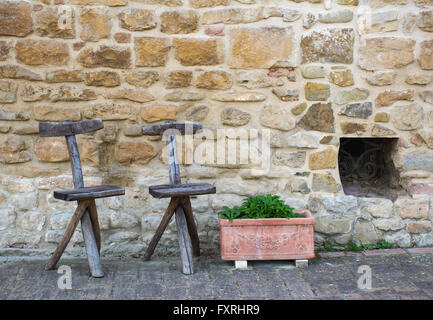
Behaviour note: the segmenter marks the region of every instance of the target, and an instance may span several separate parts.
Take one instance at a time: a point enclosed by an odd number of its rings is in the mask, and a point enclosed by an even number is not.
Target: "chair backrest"
[[[39,122],[39,133],[41,137],[64,136],[69,136],[96,131],[101,129],[104,127],[101,119],[95,119],[91,120],[87,120],[76,122],[69,121],[59,122]]]
[[[202,124],[195,122],[182,122],[184,123],[168,121],[162,124],[150,126],[146,126],[142,127],[142,134],[144,135],[155,136],[162,135],[165,133],[179,133],[182,135],[189,134],[193,134],[202,129]],[[165,131],[170,130],[167,132]]]
[[[181,184],[180,171],[177,157],[176,142],[176,134],[180,134],[182,135],[189,134],[193,134],[202,129],[202,125],[200,123],[192,122],[179,123],[170,121],[168,121],[163,124],[151,126],[142,127],[142,134],[152,136],[163,135],[167,135],[167,144],[168,154],[169,172],[170,180],[171,184]]]
[[[65,136],[67,144],[71,164],[74,186],[76,188],[80,188],[84,187],[84,183],[83,178],[79,153],[75,135],[85,133],[96,131],[101,129],[104,127],[101,119],[95,119],[91,120],[88,120],[76,122],[69,121],[59,122],[39,122],[39,133],[41,137]]]

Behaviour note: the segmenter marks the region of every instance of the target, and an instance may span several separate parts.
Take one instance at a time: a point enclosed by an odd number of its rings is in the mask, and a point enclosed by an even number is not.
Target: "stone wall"
[[[278,194],[295,208],[309,208],[317,218],[316,237],[318,248],[326,241],[343,246],[350,240],[365,244],[386,240],[400,247],[432,246],[433,186],[433,0],[371,0],[370,4],[358,4],[358,0],[307,1],[269,0],[45,0],[31,2],[22,0],[0,0],[0,247],[3,254],[19,254],[51,251],[62,235],[76,205],[53,199],[52,190],[73,187],[65,142],[60,138],[38,138],[38,122],[103,118],[105,129],[78,137],[86,185],[115,184],[126,188],[126,196],[97,200],[105,255],[143,253],[169,201],[153,199],[148,193],[148,185],[168,183],[166,156],[162,139],[140,136],[139,126],[171,120],[198,120],[208,128],[260,128],[256,139],[262,139],[262,127],[271,130],[270,170],[252,176],[248,164],[193,163],[191,156],[203,143],[212,145],[213,139],[179,144],[183,181],[205,181],[216,185],[218,194],[191,199],[203,248],[217,250],[219,233],[217,213],[222,206],[239,204],[243,197],[266,192]],[[338,169],[339,137],[399,137],[392,159],[400,175],[399,183],[409,194],[394,201],[378,198],[362,198],[344,195]],[[164,255],[178,247],[175,224],[171,224],[157,248]],[[68,250],[71,254],[83,255],[83,238],[77,231]]]

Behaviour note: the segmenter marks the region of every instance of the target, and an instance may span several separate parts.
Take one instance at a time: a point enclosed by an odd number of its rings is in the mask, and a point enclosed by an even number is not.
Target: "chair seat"
[[[115,196],[124,195],[126,189],[110,185],[101,185],[99,186],[94,186],[86,187],[75,189],[64,190],[54,191],[54,198],[66,201],[70,201],[91,199],[108,197]]]
[[[156,198],[179,197],[185,196],[196,195],[212,194],[216,193],[216,187],[208,183],[187,183],[189,184],[184,184],[172,185],[174,184],[166,185],[157,185],[149,187],[149,192],[152,196]]]

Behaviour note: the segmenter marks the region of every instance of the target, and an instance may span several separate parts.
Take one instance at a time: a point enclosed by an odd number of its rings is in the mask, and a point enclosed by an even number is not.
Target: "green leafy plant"
[[[376,244],[376,249],[387,249],[391,247],[392,245],[393,244],[388,242],[384,240],[382,241],[381,241],[377,243]]]
[[[333,245],[327,242],[325,242],[323,243],[324,247],[324,250],[328,252],[332,252],[337,251],[336,247],[335,249]]]
[[[223,219],[228,219],[231,223],[233,219],[251,219],[274,218],[287,218],[287,219],[299,217],[300,213],[294,213],[293,208],[286,204],[276,195],[266,194],[268,195],[259,195],[243,199],[241,207],[235,206],[231,209],[226,206],[219,213],[219,217]]]

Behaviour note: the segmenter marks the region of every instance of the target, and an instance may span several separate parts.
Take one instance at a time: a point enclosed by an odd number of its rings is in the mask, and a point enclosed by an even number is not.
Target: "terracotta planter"
[[[220,233],[221,255],[223,260],[285,260],[314,258],[314,225],[316,221],[309,210],[296,210],[297,213],[302,213],[302,217],[288,219],[280,218],[258,219],[236,219],[231,222],[225,219],[220,219]]]

